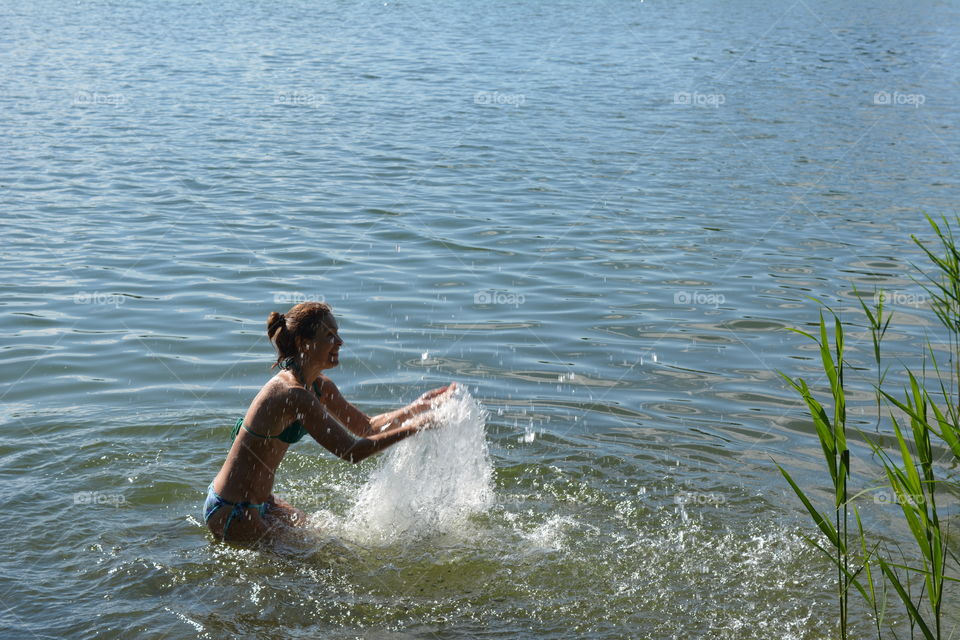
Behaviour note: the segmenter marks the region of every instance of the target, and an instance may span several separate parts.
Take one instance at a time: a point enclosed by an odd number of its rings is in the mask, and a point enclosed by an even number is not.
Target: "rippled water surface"
[[[960,136],[956,3],[544,2],[117,3],[0,1],[0,372],[0,471],[8,516],[0,572],[0,629],[5,637],[136,638],[692,638],[828,638],[835,619],[830,566],[801,540],[809,525],[772,462],[821,487],[819,443],[777,370],[818,379],[815,355],[805,338],[783,330],[816,321],[815,296],[854,316],[854,289],[895,291],[898,320],[888,336],[891,353],[909,364],[937,329],[909,265],[923,261],[908,236],[930,237],[922,215],[957,214]],[[262,552],[214,544],[198,518],[204,491],[228,450],[230,427],[271,373],[265,317],[306,299],[332,303],[346,344],[334,379],[346,396],[370,413],[388,410],[450,379],[464,383],[488,414],[469,413],[474,435],[485,430],[491,477],[438,462],[435,481],[490,489],[458,525],[391,529],[382,505],[359,518],[358,501],[392,497],[442,522],[449,515],[415,499],[431,477],[390,456],[350,468],[307,439],[291,449],[278,472],[277,492],[313,515],[305,538]],[[852,381],[851,410],[872,426],[870,372]],[[851,361],[869,366],[868,335],[850,328]],[[391,494],[390,478],[417,480]]]

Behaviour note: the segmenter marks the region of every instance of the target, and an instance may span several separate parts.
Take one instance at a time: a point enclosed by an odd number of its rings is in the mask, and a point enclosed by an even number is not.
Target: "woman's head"
[[[322,370],[339,365],[338,351],[343,342],[337,333],[338,327],[331,308],[326,303],[316,302],[304,302],[293,307],[285,314],[271,312],[267,320],[267,332],[268,336],[277,349],[278,357],[274,366],[279,366],[285,360],[292,358],[297,367],[303,367],[306,359],[315,360]]]

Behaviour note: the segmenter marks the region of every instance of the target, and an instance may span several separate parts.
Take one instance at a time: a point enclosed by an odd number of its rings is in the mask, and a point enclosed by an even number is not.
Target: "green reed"
[[[937,493],[948,483],[954,492],[960,491],[960,483],[937,478],[936,442],[943,441],[960,461],[960,397],[960,257],[949,221],[944,218],[942,226],[927,218],[940,243],[935,249],[912,237],[937,269],[921,284],[930,295],[934,312],[947,332],[951,366],[942,370],[930,341],[927,345],[933,368],[933,380],[919,379],[908,369],[909,387],[895,395],[884,389],[887,369],[882,368],[882,342],[893,316],[884,308],[884,294],[877,294],[873,308],[860,300],[872,338],[874,361],[877,368],[876,391],[879,433],[883,402],[889,409],[889,421],[896,443],[888,447],[860,432],[880,463],[889,489],[910,532],[908,553],[897,543],[898,560],[887,546],[873,540],[864,528],[856,500],[873,489],[850,495],[851,466],[846,431],[846,396],[844,388],[844,328],[834,312],[832,346],[822,311],[818,337],[795,329],[818,344],[823,374],[830,384],[831,416],[803,379],[780,374],[803,399],[812,418],[832,483],[834,496],[832,512],[820,511],[784,468],[777,465],[826,539],[808,539],[836,565],[840,636],[845,640],[848,635],[849,595],[852,586],[870,607],[877,637],[881,638],[890,590],[897,596],[909,618],[912,638],[918,630],[926,640],[943,638],[944,583],[960,581],[947,571],[960,569],[960,559],[951,545],[937,507]],[[856,544],[851,548],[849,520],[851,512],[856,522]],[[903,428],[904,420],[909,420],[909,432]],[[958,603],[949,603],[948,609],[956,609]]]
[[[810,541],[836,564],[841,637],[845,640],[847,636],[848,595],[851,584],[864,591],[850,567],[849,534],[849,511],[848,488],[850,456],[846,441],[846,408],[843,378],[844,363],[843,354],[844,347],[842,326],[838,318],[834,315],[834,348],[832,353],[825,321],[821,312],[819,325],[820,335],[819,339],[809,333],[796,329],[792,329],[818,343],[823,369],[829,380],[833,403],[833,416],[832,420],[823,406],[814,396],[807,384],[802,378],[794,380],[784,374],[779,373],[799,394],[806,404],[814,423],[834,489],[834,507],[832,516],[817,509],[784,468],[777,465],[780,471],[799,497],[820,530],[826,537],[830,545],[829,549],[814,540]]]
[[[880,457],[889,483],[921,554],[922,569],[899,567],[923,575],[927,600],[932,612],[935,628],[931,629],[901,583],[894,567],[883,558],[878,558],[881,568],[907,608],[912,622],[919,626],[925,638],[940,638],[943,585],[947,550],[936,504],[937,480],[935,476],[930,424],[926,418],[929,399],[925,390],[921,389],[913,373],[909,371],[910,389],[903,402],[884,392],[887,399],[909,415],[913,440],[913,451],[903,433],[898,420],[891,413],[891,421],[895,432],[903,467],[898,466],[887,452],[874,443],[870,444]]]
[[[932,308],[942,325],[946,328],[952,362],[946,379],[939,367],[931,347],[930,352],[946,413],[942,415],[934,407],[938,429],[936,435],[947,443],[956,457],[960,460],[960,406],[958,402],[960,394],[960,257],[952,227],[946,218],[942,218],[943,228],[930,217],[925,216],[940,241],[938,252],[927,246],[915,236],[910,236],[915,244],[921,248],[936,268],[932,275],[926,275],[926,283],[922,283],[923,288],[931,297]]]
[[[858,298],[862,309],[867,319],[872,341],[874,361],[876,368],[877,381],[875,387],[875,394],[877,406],[877,418],[876,429],[879,430],[882,411],[882,395],[880,390],[886,377],[888,369],[881,366],[881,344],[892,319],[892,313],[885,313],[883,292],[879,291],[875,297],[876,303],[872,309],[864,301],[854,285],[854,293]]]

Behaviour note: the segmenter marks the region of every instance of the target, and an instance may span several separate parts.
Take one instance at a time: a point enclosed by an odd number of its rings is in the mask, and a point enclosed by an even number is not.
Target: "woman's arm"
[[[429,426],[428,423],[418,421],[414,423],[403,425],[385,432],[372,434],[358,438],[354,437],[330,415],[315,395],[303,390],[304,397],[298,398],[298,417],[312,437],[321,445],[340,458],[354,463],[358,463],[370,456],[381,451]]]
[[[434,400],[447,391],[452,391],[456,386],[456,382],[425,393],[412,403],[400,409],[375,416],[371,418],[345,399],[336,386],[328,377],[321,375],[315,383],[315,390],[322,403],[330,413],[353,433],[361,438],[394,430],[416,416],[430,409]]]
[[[373,428],[372,419],[351,403],[347,401],[333,382],[326,376],[320,375],[314,383],[314,390],[317,396],[328,412],[355,435],[359,437],[364,437],[379,431]]]
[[[446,386],[429,391],[421,395],[416,401],[401,409],[378,415],[371,419],[372,426],[382,432],[388,431],[426,414],[432,410],[435,403],[443,396],[453,391],[456,387],[456,383],[454,382]],[[423,423],[423,420],[416,420],[417,424]]]

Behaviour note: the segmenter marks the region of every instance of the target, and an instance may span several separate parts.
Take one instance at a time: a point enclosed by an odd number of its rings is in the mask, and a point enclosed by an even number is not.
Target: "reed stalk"
[[[852,586],[872,609],[876,636],[881,639],[886,613],[888,588],[894,592],[908,615],[911,637],[918,631],[927,640],[937,640],[954,635],[943,632],[943,611],[957,609],[957,603],[946,603],[944,587],[949,582],[960,582],[957,577],[948,575],[948,569],[960,570],[960,559],[951,543],[938,509],[938,492],[948,481],[953,492],[960,492],[960,483],[939,478],[935,442],[946,443],[953,457],[960,462],[960,256],[950,222],[944,218],[941,225],[927,217],[940,246],[932,247],[911,236],[935,268],[920,284],[931,298],[933,310],[946,332],[950,358],[949,367],[941,368],[934,346],[928,339],[927,346],[935,380],[919,379],[908,369],[908,387],[895,395],[884,389],[888,368],[883,368],[882,343],[893,316],[884,306],[885,296],[880,292],[870,308],[857,293],[871,335],[876,369],[877,434],[880,430],[884,403],[889,407],[889,427],[896,441],[891,448],[860,432],[882,466],[884,477],[909,532],[909,550],[896,543],[900,558],[895,559],[881,542],[873,542],[864,527],[856,500],[869,489],[850,496],[851,458],[847,445],[846,394],[844,387],[844,329],[833,311],[833,345],[821,310],[818,336],[794,329],[818,344],[823,372],[830,385],[831,415],[814,395],[805,380],[780,374],[804,401],[811,416],[833,487],[832,510],[820,511],[785,469],[777,465],[825,539],[808,538],[836,566],[840,638],[848,638],[849,594]],[[857,547],[850,547],[849,517],[852,512],[856,525]]]
[[[817,510],[787,471],[777,464],[779,469],[807,509],[816,524],[827,537],[831,548],[815,544],[836,564],[840,631],[842,640],[847,639],[848,595],[851,584],[865,595],[865,590],[850,569],[848,483],[850,472],[850,458],[846,437],[846,407],[843,376],[844,370],[844,344],[843,329],[839,319],[834,315],[834,344],[832,352],[822,311],[819,323],[819,338],[798,329],[793,330],[818,343],[823,369],[829,381],[833,403],[832,420],[823,406],[813,395],[806,382],[801,378],[793,379],[780,372],[783,377],[805,401],[814,423],[833,486],[834,494],[832,517]]]

